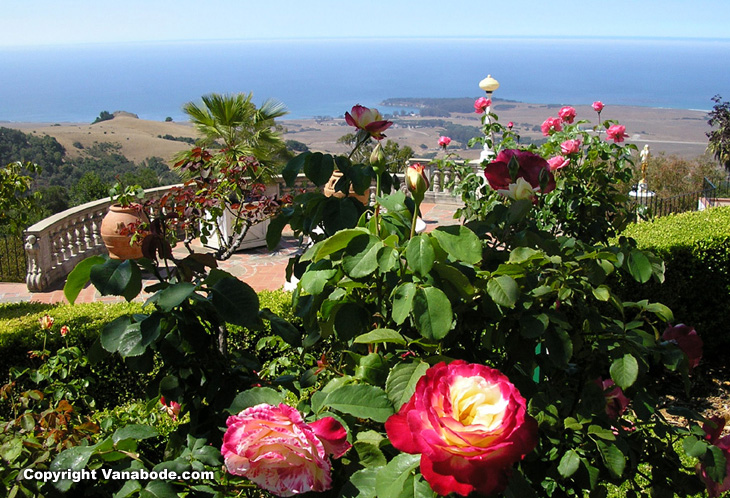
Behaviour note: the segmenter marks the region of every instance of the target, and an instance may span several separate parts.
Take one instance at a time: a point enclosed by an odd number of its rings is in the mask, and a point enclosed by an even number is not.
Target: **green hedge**
[[[30,358],[27,351],[42,349],[45,332],[40,329],[39,320],[46,313],[55,319],[51,334],[47,335],[46,349],[52,352],[67,344],[59,332],[62,325],[67,325],[71,331],[67,338],[68,346],[78,346],[87,351],[92,345],[105,325],[120,316],[143,311],[141,302],[108,304],[96,302],[76,305],[56,305],[33,303],[0,304],[0,386],[9,380],[10,368],[34,368],[39,366],[39,360]],[[127,368],[118,356],[112,356],[91,367],[89,374],[95,379],[92,396],[101,408],[118,404],[142,396],[145,381],[137,373]],[[258,294],[262,308],[267,308],[283,318],[290,321],[294,319],[291,307],[291,294],[283,291],[263,291]],[[244,349],[253,352],[258,341],[263,337],[270,335],[270,329],[267,323],[261,330],[251,331],[233,325],[229,326],[231,347]],[[267,348],[271,351],[258,351],[259,354],[273,356],[277,354],[277,348]]]
[[[730,345],[730,335],[728,331],[727,318],[730,314],[730,206],[698,212],[683,213],[658,218],[653,221],[630,225],[623,234],[636,240],[639,248],[654,252],[664,260],[666,269],[664,284],[651,282],[640,288],[629,282],[622,282],[624,298],[631,300],[632,296],[643,295],[668,306],[673,310],[676,322],[694,326],[705,342],[705,357],[715,357],[724,353],[724,348]]]

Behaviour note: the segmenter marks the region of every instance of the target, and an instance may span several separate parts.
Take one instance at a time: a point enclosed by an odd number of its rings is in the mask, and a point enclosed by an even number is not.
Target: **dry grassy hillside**
[[[117,112],[114,119],[94,124],[62,123],[4,123],[0,124],[38,135],[47,134],[56,138],[66,149],[71,158],[82,152],[74,144],[79,143],[85,148],[97,142],[110,142],[119,144],[124,155],[137,162],[149,157],[157,156],[169,161],[176,153],[189,147],[187,143],[159,138],[165,135],[196,138],[197,134],[189,123],[163,122],[142,120],[129,113]],[[709,131],[705,112],[688,110],[664,109],[607,105],[600,118],[617,120],[625,125],[631,141],[640,148],[649,143],[653,153],[665,152],[692,159],[705,151],[707,140],[704,132]],[[338,138],[353,131],[342,118],[323,121],[309,120],[282,120],[282,124],[287,131],[283,138],[303,142],[313,150],[329,152],[345,152],[347,147],[337,143]],[[542,138],[540,131],[534,131],[547,117],[556,115],[560,106],[523,103],[511,103],[495,106],[502,123],[514,122],[518,132],[537,141]],[[388,138],[411,147],[417,155],[437,151],[437,141],[444,129],[415,126],[418,120],[427,118],[414,117],[398,118],[400,123],[386,131]],[[450,120],[460,125],[480,127],[480,116],[474,113],[452,115]],[[595,122],[597,115],[589,106],[577,106],[578,118]],[[466,158],[477,158],[479,150],[465,150],[458,153]]]

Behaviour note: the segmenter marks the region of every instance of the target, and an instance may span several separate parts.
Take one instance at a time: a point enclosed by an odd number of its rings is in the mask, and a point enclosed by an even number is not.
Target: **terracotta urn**
[[[141,239],[132,244],[130,243],[133,233],[140,228],[141,223],[149,224],[149,220],[139,204],[132,204],[128,206],[122,206],[118,204],[114,204],[109,207],[109,210],[102,221],[100,229],[100,234],[111,258],[123,260],[130,259],[137,259],[142,257]]]
[[[325,196],[329,197],[344,198],[346,195],[341,192],[336,190],[335,187],[336,183],[343,177],[343,173],[339,170],[335,170],[330,178],[323,188],[323,192]],[[352,185],[350,185],[348,196],[359,200],[364,206],[368,206],[370,201],[370,189],[366,190],[364,194],[357,194],[352,187]]]

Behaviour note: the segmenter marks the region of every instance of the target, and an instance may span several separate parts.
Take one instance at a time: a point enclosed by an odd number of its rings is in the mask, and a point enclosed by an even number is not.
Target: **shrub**
[[[721,207],[704,211],[665,216],[650,222],[632,224],[622,234],[636,239],[639,249],[652,251],[665,261],[665,283],[651,281],[641,292],[667,305],[674,311],[676,321],[693,325],[703,337],[706,356],[718,355],[730,342],[726,332],[725,318],[730,312],[730,209]],[[623,281],[623,291],[627,297],[637,290],[636,284]]]
[[[89,350],[98,337],[105,324],[120,316],[141,311],[141,303],[124,303],[114,304],[96,303],[80,304],[75,306],[34,303],[16,303],[0,305],[0,375],[3,384],[9,379],[11,367],[20,370],[37,367],[38,361],[29,357],[27,351],[42,350],[45,332],[39,327],[39,319],[46,313],[54,318],[55,324],[47,336],[45,349],[54,352],[66,345],[66,341],[60,337],[59,330],[62,325],[69,326],[70,332],[66,337],[69,346],[77,346],[85,351]],[[84,373],[91,375],[99,381],[92,384],[89,395],[97,401],[97,406],[102,407],[115,404],[141,395],[140,377],[132,372],[117,358],[111,357],[89,367]]]

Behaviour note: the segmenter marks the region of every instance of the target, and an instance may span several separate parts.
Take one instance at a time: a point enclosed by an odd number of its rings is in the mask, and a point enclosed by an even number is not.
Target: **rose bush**
[[[385,422],[385,428],[392,445],[403,452],[419,454],[421,471],[433,490],[444,496],[455,493],[465,496],[472,492],[490,495],[505,489],[512,466],[535,448],[537,441],[537,423],[526,413],[526,401],[504,375],[492,368],[457,360],[449,364],[440,363],[428,369],[418,382],[413,397]]]

